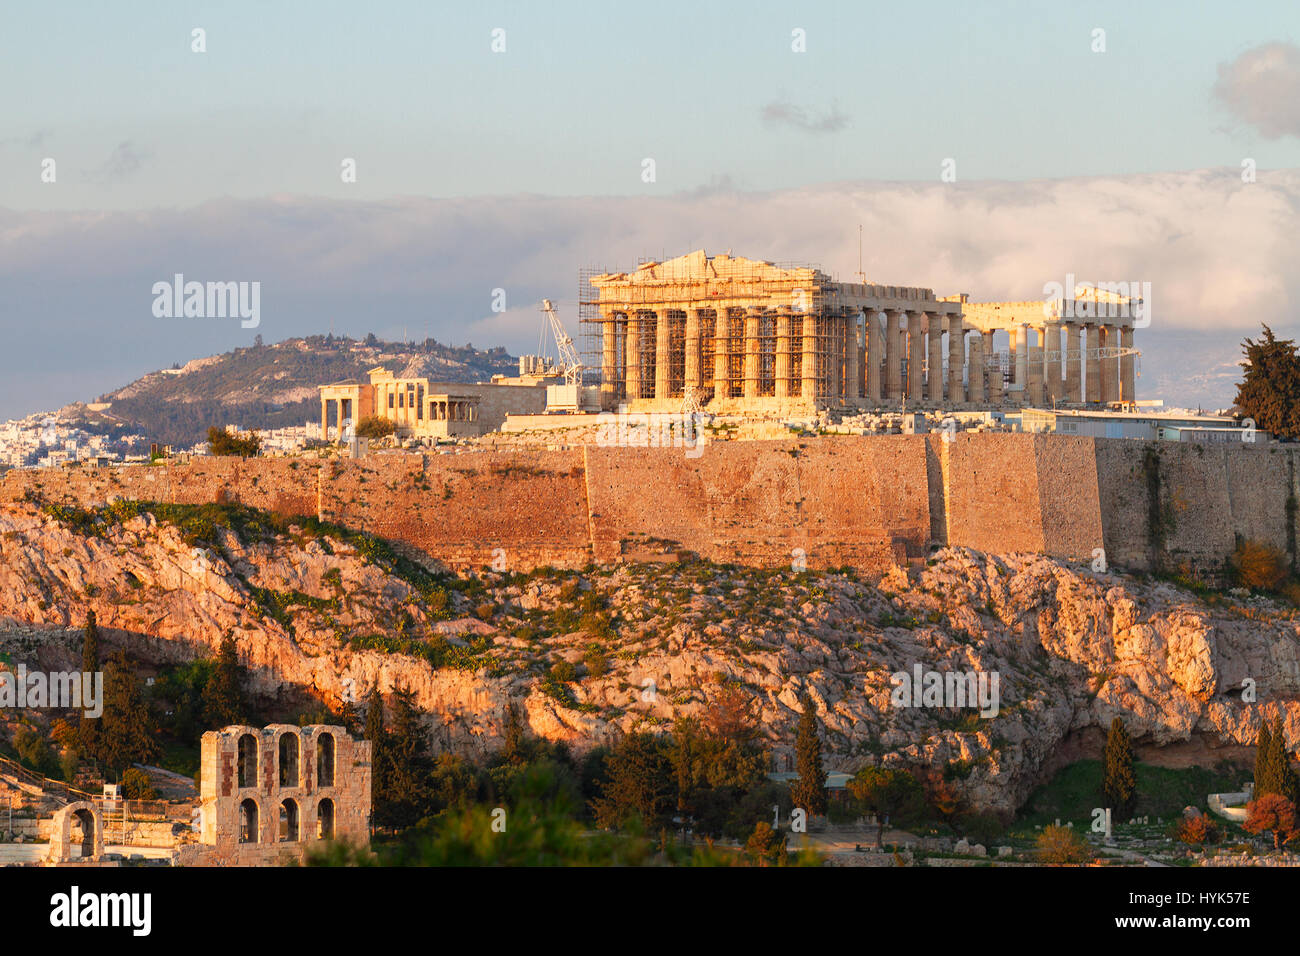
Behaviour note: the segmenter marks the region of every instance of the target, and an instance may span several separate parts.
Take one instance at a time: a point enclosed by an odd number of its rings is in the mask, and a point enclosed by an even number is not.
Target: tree
[[[1257,799],[1268,794],[1276,794],[1294,803],[1300,795],[1300,789],[1295,773],[1291,768],[1281,716],[1276,717],[1266,740],[1261,729],[1261,748],[1257,750],[1255,790],[1253,795]]]
[[[1289,842],[1296,834],[1296,808],[1294,803],[1277,793],[1269,793],[1250,802],[1247,806],[1247,818],[1242,828],[1253,834],[1272,831],[1275,850],[1280,850],[1282,843]]]
[[[1244,370],[1243,382],[1238,383],[1235,403],[1244,415],[1253,419],[1257,427],[1281,437],[1294,438],[1300,435],[1300,361],[1294,340],[1276,339],[1268,325],[1262,325],[1264,336],[1259,342],[1246,338],[1242,344],[1246,361],[1239,363]]]
[[[1276,790],[1269,791],[1269,762],[1272,752],[1270,727],[1267,720],[1262,720],[1258,734],[1253,777],[1254,783],[1253,794],[1257,798],[1269,792],[1276,792]]]
[[[1119,717],[1114,717],[1108,735],[1104,755],[1104,764],[1102,789],[1105,806],[1112,809],[1121,817],[1130,814],[1136,801],[1136,777],[1132,744],[1123,722]]]
[[[380,822],[379,807],[381,800],[386,800],[390,792],[389,757],[389,736],[385,727],[383,700],[376,685],[367,697],[366,714],[365,739],[371,743],[372,791],[376,823]]]
[[[380,439],[393,434],[396,429],[396,424],[391,420],[385,417],[374,415],[364,417],[357,422],[354,430],[357,437],[372,439]]]
[[[848,789],[863,811],[875,815],[877,822],[877,848],[883,847],[883,835],[887,821],[912,812],[923,799],[924,791],[914,775],[906,770],[868,766],[861,769],[848,783]]]
[[[791,794],[795,807],[804,809],[810,817],[825,815],[827,807],[826,775],[823,769],[815,701],[806,693],[801,696],[802,711],[798,724],[795,743],[797,779],[791,788]]]
[[[254,457],[260,452],[261,440],[257,432],[253,432],[246,438],[238,437],[227,430],[213,426],[208,429],[208,440],[212,456],[221,456]]]
[[[242,669],[239,663],[236,644],[232,636],[228,634],[221,643],[214,672],[203,688],[204,715],[211,729],[218,729],[226,726],[244,723],[245,718],[245,708],[242,691]]]
[[[625,736],[610,752],[606,766],[608,777],[601,788],[601,794],[591,803],[596,825],[607,830],[638,822],[647,829],[654,826],[667,812],[672,802],[672,765],[663,753],[660,741],[651,733],[635,732]]]
[[[118,650],[111,658],[105,671],[105,689],[101,729],[102,739],[101,751],[102,761],[108,769],[120,775],[134,763],[147,763],[158,758],[161,754],[157,731],[147,705],[140,680],[129,664],[124,653]]]
[[[1275,591],[1285,582],[1289,572],[1286,556],[1281,551],[1266,544],[1250,540],[1243,540],[1238,544],[1230,558],[1229,562],[1239,585],[1254,590]]]
[[[788,853],[784,836],[765,821],[759,821],[745,845],[745,854],[756,864],[760,866],[776,865],[781,866],[787,862]]]
[[[83,635],[82,662],[82,671],[87,674],[99,673],[99,635],[95,610],[88,610]],[[98,759],[101,748],[101,729],[100,718],[88,718],[83,711],[79,721],[77,739],[77,746],[81,753],[90,759]]]
[[[505,720],[503,730],[503,740],[502,757],[507,763],[517,764],[527,761],[527,754],[524,749],[525,741],[525,732],[522,712],[516,701],[510,700],[506,707]]]
[[[425,815],[429,805],[429,783],[433,767],[429,755],[427,734],[411,690],[399,688],[393,691],[392,725],[385,750],[386,768],[385,792],[376,801],[376,820],[385,825],[403,827],[412,825]]]
[[[1042,862],[1050,864],[1090,863],[1094,855],[1088,842],[1070,827],[1050,825],[1043,829],[1036,841],[1039,857]]]

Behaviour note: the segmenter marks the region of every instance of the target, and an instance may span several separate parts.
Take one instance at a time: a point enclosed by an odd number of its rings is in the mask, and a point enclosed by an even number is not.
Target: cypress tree
[[[162,754],[157,738],[157,729],[152,719],[139,678],[129,664],[123,652],[119,651],[112,656],[105,670],[105,696],[101,728],[103,761],[108,769],[119,776],[134,763],[147,763],[157,759]]]
[[[1270,734],[1268,755],[1265,764],[1263,791],[1259,790],[1260,785],[1257,781],[1256,799],[1268,793],[1278,794],[1294,804],[1300,794],[1300,783],[1290,765],[1282,719],[1279,715],[1274,721]]]
[[[220,646],[216,667],[203,692],[205,718],[213,729],[243,723],[245,719],[245,710],[242,692],[242,670],[239,663],[236,644],[232,636],[227,634]]]
[[[389,738],[384,725],[384,710],[382,697],[376,685],[367,696],[365,738],[371,743],[372,791],[375,822],[387,826],[386,813],[381,813],[381,806],[385,807],[391,798],[389,746]]]
[[[1269,776],[1269,763],[1272,754],[1271,733],[1268,721],[1263,720],[1258,733],[1254,770],[1254,783],[1253,798],[1256,799],[1268,792],[1277,792],[1272,788]]]
[[[802,713],[798,725],[795,744],[798,778],[791,788],[791,796],[795,807],[804,809],[809,816],[820,816],[826,814],[827,806],[826,775],[823,769],[815,703],[806,692],[801,698]]]
[[[100,718],[85,717],[84,710],[79,722],[77,737],[77,746],[83,756],[91,760],[99,760],[101,756],[101,729]],[[82,660],[82,672],[89,674],[99,673],[99,636],[96,615],[92,609],[87,612],[83,637]]]
[[[1103,791],[1105,805],[1123,816],[1131,812],[1136,800],[1136,778],[1131,741],[1122,720],[1116,716],[1112,722],[1106,744],[1104,762]]]
[[[503,733],[503,743],[502,756],[505,761],[512,764],[522,763],[526,761],[527,755],[524,749],[525,737],[524,725],[522,713],[517,703],[512,700],[506,705]]]

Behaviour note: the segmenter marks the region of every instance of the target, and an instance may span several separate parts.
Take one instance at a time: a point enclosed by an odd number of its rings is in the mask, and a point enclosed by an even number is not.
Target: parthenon
[[[646,262],[633,273],[605,273],[589,279],[595,294],[581,317],[594,341],[591,364],[600,370],[601,404],[608,411],[625,404],[632,411],[675,411],[692,402],[721,413],[868,408],[903,404],[946,408],[1133,402],[1135,395],[1134,307],[1141,299],[1081,287],[1067,300],[971,303],[966,294],[938,297],[928,288],[838,282],[812,266],[781,267],[770,262],[697,251],[662,262]]]

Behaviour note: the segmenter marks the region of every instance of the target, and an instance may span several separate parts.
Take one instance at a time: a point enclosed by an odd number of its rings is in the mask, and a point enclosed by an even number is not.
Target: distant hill
[[[246,428],[265,429],[298,425],[319,418],[318,386],[336,381],[363,377],[369,369],[381,365],[399,375],[426,376],[432,380],[472,382],[488,380],[495,373],[517,371],[517,361],[501,347],[486,350],[442,345],[429,338],[418,344],[389,343],[369,336],[365,341],[329,336],[317,336],[246,348],[189,362],[183,367],[153,372],[118,390],[99,397],[93,404],[75,403],[58,411],[61,421],[79,423],[89,431],[117,435],[127,431],[142,434],[149,440],[184,447],[205,440],[208,427],[237,423]]]

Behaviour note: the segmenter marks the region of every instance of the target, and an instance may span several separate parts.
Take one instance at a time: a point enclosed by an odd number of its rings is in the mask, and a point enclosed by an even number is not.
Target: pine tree
[[[228,634],[221,643],[215,670],[205,686],[203,692],[205,718],[212,730],[243,723],[245,719],[245,709],[242,690],[242,669],[239,663],[236,644],[232,636]]]
[[[429,755],[427,734],[412,691],[398,688],[393,693],[392,727],[387,736],[386,752],[387,770],[385,807],[377,808],[376,818],[389,825],[400,827],[413,825],[426,813],[429,801],[429,782],[433,767]]]
[[[1300,437],[1300,361],[1294,340],[1276,339],[1271,329],[1263,325],[1264,338],[1258,341],[1247,339],[1241,344],[1247,361],[1240,363],[1244,371],[1243,381],[1237,385],[1236,404],[1244,415],[1253,419],[1258,428],[1286,438]]]
[[[1104,759],[1103,793],[1106,807],[1113,809],[1119,816],[1127,816],[1132,810],[1136,800],[1136,776],[1131,741],[1122,720],[1116,716],[1112,722],[1106,743]]]
[[[101,718],[87,718],[83,712],[78,725],[77,746],[83,756],[91,760],[99,760],[101,755]],[[83,636],[82,661],[82,672],[89,674],[99,673],[99,637],[96,615],[92,609],[87,612]]]
[[[592,801],[593,816],[598,827],[611,829],[638,822],[648,829],[659,823],[673,804],[673,769],[671,761],[664,754],[661,741],[649,733],[637,732],[626,735],[612,750],[607,762],[608,779],[602,784],[600,796]]]
[[[148,707],[140,680],[129,664],[123,652],[119,651],[112,656],[105,670],[105,689],[101,729],[103,762],[109,770],[119,776],[134,763],[147,763],[157,759],[162,754],[157,738],[157,730]]]
[[[823,769],[815,703],[806,692],[801,698],[802,713],[798,725],[795,742],[797,779],[790,789],[794,807],[804,809],[809,816],[820,816],[826,814],[827,806],[826,775]]]

